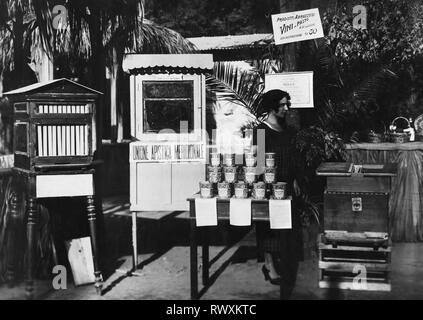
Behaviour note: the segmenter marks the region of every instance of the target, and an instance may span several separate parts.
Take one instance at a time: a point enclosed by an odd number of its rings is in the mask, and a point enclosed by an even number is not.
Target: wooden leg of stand
[[[197,300],[198,298],[198,266],[197,253],[196,230],[196,220],[191,218],[190,221],[190,272],[191,294],[191,300]]]
[[[8,257],[7,264],[6,280],[9,287],[13,287],[15,284],[15,269],[17,266],[17,260],[19,255],[19,251],[20,229],[19,223],[20,219],[18,209],[18,198],[16,193],[12,193],[9,205],[8,217],[7,236],[7,253]]]
[[[94,198],[93,196],[87,196],[87,211],[90,230],[91,239],[92,245],[93,259],[95,278],[95,284],[96,292],[101,295],[102,291],[103,281],[102,275],[100,269],[99,271],[98,255],[97,232],[95,207]]]
[[[29,198],[27,201],[28,218],[27,223],[27,248],[28,252],[27,257],[27,270],[26,293],[26,298],[29,300],[33,299],[34,283],[34,277],[35,269],[34,271],[35,261],[34,262],[36,248],[35,244],[36,240],[36,225],[38,221],[38,214],[36,200],[35,198]]]
[[[138,264],[138,257],[137,238],[137,212],[132,212],[132,237],[133,257],[133,270],[134,272],[137,268]]]
[[[202,278],[203,286],[207,286],[209,283],[209,231],[207,227],[204,227],[202,231],[203,231],[202,235],[203,235],[202,256]]]

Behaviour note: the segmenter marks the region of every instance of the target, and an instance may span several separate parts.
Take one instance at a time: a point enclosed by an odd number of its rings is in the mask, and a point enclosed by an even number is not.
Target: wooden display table
[[[194,300],[199,298],[198,293],[198,274],[197,237],[196,233],[200,228],[204,236],[204,241],[202,245],[202,281],[204,286],[207,286],[209,282],[209,246],[207,232],[209,227],[196,227],[196,212],[195,199],[201,197],[197,194],[188,199],[190,207],[190,272],[191,294],[191,299]],[[259,221],[270,221],[269,216],[269,200],[257,200],[251,199],[251,210],[252,214],[251,219],[252,223]],[[229,199],[221,199],[217,198],[217,213],[218,223],[221,221],[225,221],[230,219],[229,215],[230,201]],[[284,289],[281,280],[280,289],[280,298],[282,299]],[[280,228],[281,240],[283,233],[290,230]],[[284,242],[281,241],[281,250],[284,248]],[[283,263],[281,263],[281,274],[283,274]]]
[[[390,233],[392,241],[423,241],[423,192],[422,188],[423,184],[423,142],[411,142],[407,143],[366,143],[346,144],[347,161],[357,164],[369,163],[394,163],[398,165],[397,176],[393,178],[390,192],[389,207],[390,229]]]
[[[12,172],[14,181],[13,185],[14,193],[11,200],[11,204],[9,212],[10,226],[8,233],[10,238],[9,243],[10,264],[8,268],[8,281],[13,282],[14,278],[13,270],[16,264],[18,251],[13,247],[15,243],[14,238],[18,233],[19,223],[19,218],[18,205],[20,197],[24,197],[26,202],[27,249],[26,276],[26,299],[33,299],[34,283],[34,275],[36,263],[36,255],[37,225],[39,218],[39,214],[37,202],[38,199],[65,197],[86,197],[86,209],[89,226],[92,249],[95,279],[95,287],[98,294],[101,294],[103,282],[102,275],[98,263],[97,229],[96,220],[94,179],[95,169],[85,169],[69,171],[43,172],[34,172],[13,167]]]

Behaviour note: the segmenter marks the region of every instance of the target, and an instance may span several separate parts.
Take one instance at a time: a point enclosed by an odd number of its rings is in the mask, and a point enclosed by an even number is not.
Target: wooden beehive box
[[[92,163],[94,154],[97,147],[96,120],[96,107],[98,99],[102,93],[67,79],[59,79],[46,82],[38,83],[4,93],[12,105],[14,113],[14,167],[31,171],[63,169],[69,169],[87,166]]]
[[[391,187],[391,179],[396,173],[396,164],[367,164],[356,166],[351,163],[323,163],[317,170],[317,175],[324,176],[327,178],[327,186],[324,195],[324,230],[354,233],[381,234],[389,234],[389,195]]]

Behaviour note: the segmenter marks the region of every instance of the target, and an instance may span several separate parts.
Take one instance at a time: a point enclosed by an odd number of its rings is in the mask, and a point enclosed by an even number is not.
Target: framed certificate
[[[313,91],[313,71],[307,71],[305,72],[291,72],[271,74],[265,74],[265,92],[274,89],[279,89],[285,91],[289,93],[291,97],[291,108],[314,108]]]

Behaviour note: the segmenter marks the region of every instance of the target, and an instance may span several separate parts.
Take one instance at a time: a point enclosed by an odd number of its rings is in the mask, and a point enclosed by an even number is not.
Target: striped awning
[[[123,70],[128,73],[133,74],[143,74],[166,73],[200,74],[207,73],[213,69],[213,58],[212,54],[129,54],[124,56],[123,65]]]

